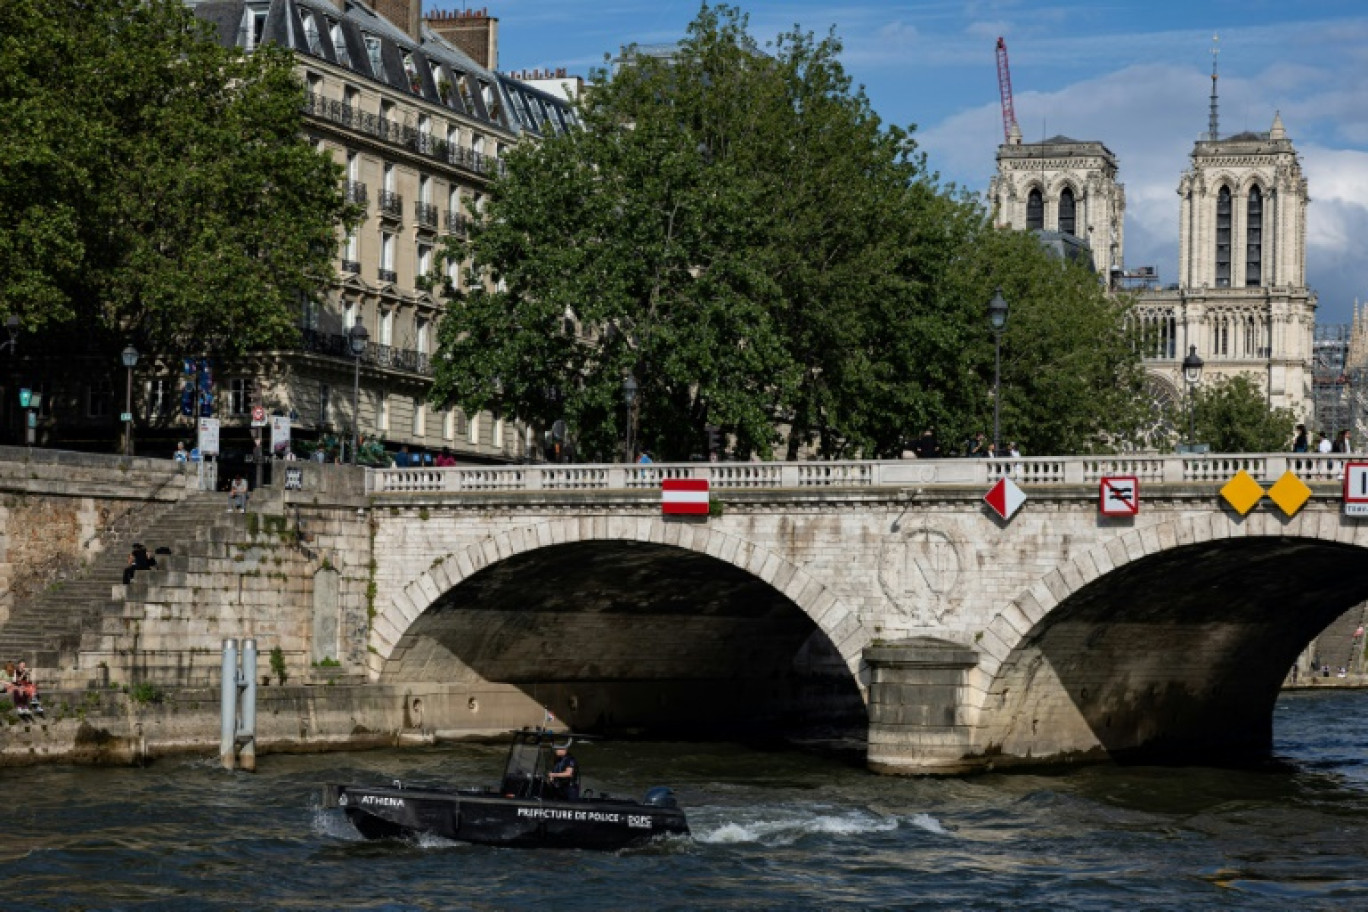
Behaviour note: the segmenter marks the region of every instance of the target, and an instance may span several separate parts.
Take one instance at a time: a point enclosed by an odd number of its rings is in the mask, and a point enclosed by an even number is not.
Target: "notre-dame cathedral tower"
[[[1069,233],[1090,248],[1093,265],[1112,290],[1124,289],[1120,277],[1138,278],[1134,327],[1156,402],[1178,403],[1186,393],[1181,363],[1191,350],[1204,360],[1203,380],[1240,374],[1251,375],[1265,391],[1270,405],[1290,407],[1300,418],[1309,418],[1312,406],[1312,362],[1316,297],[1306,282],[1306,236],[1307,182],[1279,114],[1274,115],[1270,131],[1221,136],[1217,114],[1216,69],[1213,64],[1210,120],[1205,134],[1194,144],[1189,167],[1179,180],[1178,271],[1175,282],[1161,284],[1157,277],[1125,272],[1123,242],[1124,192],[1116,182],[1117,160],[1101,143],[1056,138],[1039,144],[1020,144],[1019,132],[998,150],[998,171],[988,191],[997,222],[1016,229]]]

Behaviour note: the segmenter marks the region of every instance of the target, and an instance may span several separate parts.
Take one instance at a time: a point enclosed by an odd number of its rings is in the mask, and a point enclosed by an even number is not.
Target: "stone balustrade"
[[[1277,454],[1067,456],[1042,458],[800,462],[531,465],[400,468],[369,470],[365,487],[368,495],[443,494],[537,491],[637,491],[658,489],[663,478],[708,479],[712,490],[857,488],[880,489],[933,486],[986,488],[1004,475],[1024,486],[1049,487],[1092,485],[1109,476],[1136,476],[1142,484],[1222,484],[1242,469],[1261,482],[1273,482],[1289,470],[1309,484],[1338,482],[1342,478],[1344,462],[1367,458],[1350,454]]]

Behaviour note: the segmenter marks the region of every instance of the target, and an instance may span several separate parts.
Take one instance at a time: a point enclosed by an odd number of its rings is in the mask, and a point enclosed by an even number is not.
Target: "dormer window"
[[[339,24],[333,23],[330,28],[330,37],[333,45],[335,57],[340,65],[350,67],[350,60],[343,32]]]
[[[312,13],[305,10],[302,14],[303,28],[308,49],[310,53],[316,56],[323,56],[322,45],[317,22]]]
[[[411,91],[415,94],[422,94],[422,85],[420,76],[412,54],[405,54],[403,60],[403,64],[408,84]]]
[[[245,10],[242,27],[243,33],[243,44],[246,50],[253,50],[261,45],[264,38],[264,33],[268,8],[263,6],[250,6]]]
[[[364,39],[372,74],[376,79],[384,80],[384,72],[381,41],[377,36],[365,35]]]

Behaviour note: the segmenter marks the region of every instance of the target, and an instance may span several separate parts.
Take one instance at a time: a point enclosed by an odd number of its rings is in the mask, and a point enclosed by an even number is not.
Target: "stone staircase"
[[[208,530],[244,521],[244,516],[226,513],[226,496],[220,493],[192,494],[180,502],[151,506],[128,520],[123,527],[105,532],[103,549],[88,565],[84,573],[74,578],[55,582],[35,598],[14,605],[8,620],[0,628],[0,663],[25,659],[35,671],[35,677],[41,682],[55,682],[63,670],[75,668],[83,635],[97,625],[104,614],[124,602],[125,590],[121,579],[133,541],[141,541],[150,553],[163,546],[171,548],[170,559],[186,553],[188,544],[205,535]],[[130,589],[140,588],[165,571],[170,561],[167,555],[156,555],[158,568],[139,572]]]
[[[1360,626],[1368,626],[1368,602],[1341,615],[1319,634],[1310,650],[1314,659],[1318,657],[1321,663],[1330,665],[1332,677],[1341,666],[1351,673],[1364,671],[1365,663],[1362,653],[1364,642],[1353,635]]]

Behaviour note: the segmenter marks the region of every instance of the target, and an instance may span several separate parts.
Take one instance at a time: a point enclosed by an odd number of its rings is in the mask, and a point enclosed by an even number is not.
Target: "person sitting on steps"
[[[45,715],[39,699],[37,688],[32,679],[31,673],[27,666],[26,662],[21,660],[14,669],[13,676],[13,683],[10,690],[17,714],[24,718],[31,718],[35,713],[40,716]]]
[[[230,487],[230,505],[227,512],[231,512],[235,509],[240,513],[244,513],[248,498],[248,484],[244,476],[239,472],[234,478]]]
[[[139,542],[135,542],[129,555],[128,564],[123,573],[123,582],[125,586],[131,583],[136,571],[156,568],[156,559],[149,555],[144,545]]]

